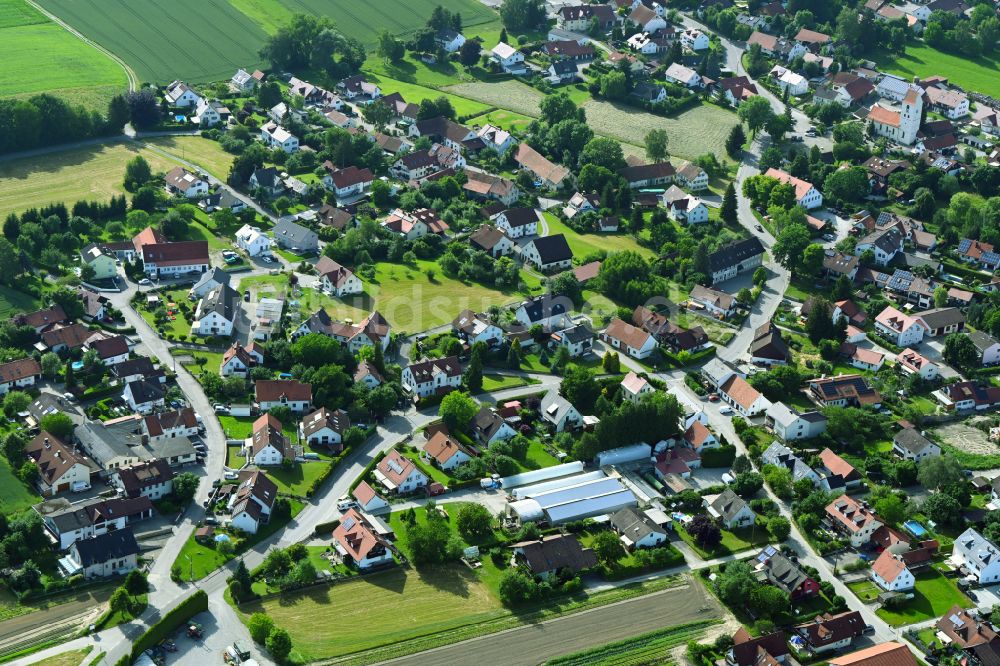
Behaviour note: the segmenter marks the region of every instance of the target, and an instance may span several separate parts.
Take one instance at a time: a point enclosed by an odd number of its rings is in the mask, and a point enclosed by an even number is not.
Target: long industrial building
[[[517,518],[521,523],[530,522],[546,523],[555,525],[614,512],[622,508],[637,506],[637,499],[618,477],[609,477],[601,470],[566,477],[519,488],[510,492],[513,500],[507,506],[508,515]]]

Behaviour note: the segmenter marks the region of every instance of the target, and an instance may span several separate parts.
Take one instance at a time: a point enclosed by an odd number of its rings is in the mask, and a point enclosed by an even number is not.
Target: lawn
[[[0,457],[0,512],[7,516],[30,507],[43,499],[30,489],[15,476],[6,458]]]
[[[481,81],[455,84],[444,88],[447,92],[484,103],[492,107],[500,108],[515,112],[526,116],[537,117],[541,116],[540,103],[544,95],[537,90],[519,81],[513,79],[497,82],[489,82]]]
[[[608,101],[592,99],[583,104],[588,123],[595,132],[635,146],[643,146],[646,134],[653,129],[666,129],[669,139],[668,149],[672,156],[689,159],[708,153],[713,153],[725,160],[725,142],[732,127],[738,123],[737,115],[713,105],[702,104],[671,117],[660,116],[641,111],[633,107],[618,105]]]
[[[325,461],[308,461],[300,463],[294,462],[290,467],[280,466],[266,468],[266,475],[275,482],[280,492],[300,497],[305,496],[307,491],[312,485],[326,470],[330,463]]]
[[[227,0],[175,0],[169,4],[151,0],[42,0],[40,4],[88,37],[123,58],[137,73],[141,81],[164,84],[179,78],[190,83],[229,79],[240,67],[250,71],[264,64],[258,52],[267,35],[256,22],[241,12]],[[38,65],[36,52],[30,65],[14,71],[34,71]],[[39,48],[33,44],[27,51],[34,52]]]
[[[276,625],[289,631],[294,647],[293,656],[309,661],[356,652],[384,645],[399,643],[418,637],[500,617],[508,613],[476,574],[461,565],[451,564],[424,571],[394,569],[359,580],[243,605],[239,610],[244,619],[254,612],[263,611],[273,619]],[[317,622],[321,617],[338,618],[338,622]]]
[[[123,68],[97,49],[87,44],[45,17],[22,0],[0,0],[0,61],[5,65],[0,71],[0,97],[35,94],[43,92],[66,98],[73,103],[82,103],[89,109],[106,112],[108,101],[114,94],[126,90],[127,79]]]
[[[525,132],[530,124],[535,120],[534,118],[511,111],[500,109],[481,115],[466,120],[467,126],[490,124],[504,128],[506,130],[514,132]]]
[[[719,623],[719,620],[703,620],[696,622],[662,629],[625,640],[557,658],[546,662],[550,666],[596,666],[608,664],[640,664],[673,663],[665,660],[665,656],[678,647],[697,640],[708,628]]]
[[[539,440],[533,438],[526,454],[524,463],[519,463],[519,467],[525,471],[539,469],[556,465],[561,462],[546,450],[543,443]]]
[[[428,87],[409,82],[401,81],[382,75],[369,74],[367,78],[371,81],[377,83],[384,95],[398,91],[408,103],[420,104],[424,99],[435,99],[444,95],[450,100],[458,116],[473,116],[482,114],[490,110],[491,106],[460,95],[450,94]]]
[[[88,648],[64,652],[47,658],[43,661],[48,666],[79,666],[90,653],[94,647],[86,647]]]
[[[34,297],[30,295],[8,287],[0,285],[0,318],[7,319],[18,313],[32,311],[36,309],[40,306],[40,301]]]
[[[226,563],[232,556],[224,555],[212,547],[199,543],[192,533],[184,544],[175,561],[175,565],[180,565],[182,572],[181,576],[183,580],[200,580]]]
[[[916,574],[916,582],[913,599],[905,603],[902,608],[891,610],[882,608],[877,611],[878,615],[892,626],[902,626],[940,617],[956,604],[966,608],[973,605],[972,601],[958,589],[954,581],[945,577],[941,572],[932,568]]]
[[[182,358],[182,353],[188,356],[193,360],[180,362],[196,374],[202,371],[209,373],[219,374],[219,370],[222,362],[223,354],[215,352],[179,350],[176,355]],[[204,363],[199,362],[203,359]]]
[[[600,251],[610,252],[632,250],[647,258],[652,258],[656,254],[647,248],[642,247],[632,236],[625,234],[579,234],[573,230],[551,213],[545,211],[543,215],[548,228],[548,235],[564,234],[575,258],[580,259]]]
[[[235,156],[225,151],[218,142],[198,136],[172,136],[170,137],[158,137],[146,140],[146,143],[171,153],[176,156],[200,166],[213,176],[222,181],[226,181],[231,166]]]
[[[512,388],[526,385],[529,383],[524,377],[499,375],[488,374],[484,374],[483,379],[483,392],[491,392],[503,389]]]
[[[908,80],[917,75],[922,78],[933,75],[939,75],[962,87],[967,91],[974,91],[1000,98],[1000,62],[996,59],[981,57],[974,59],[942,52],[923,43],[911,42],[907,46],[905,55],[894,57],[886,52],[876,59],[880,70],[896,74]]]
[[[722,542],[712,551],[707,551],[695,544],[694,540],[688,532],[682,527],[677,529],[677,534],[703,559],[709,559],[737,553],[770,543],[770,537],[766,529],[753,527],[747,528],[741,528],[733,531],[722,529]]]
[[[225,415],[219,415],[218,418],[221,426],[229,439],[244,439],[250,437],[253,423],[256,419],[253,417],[241,417]],[[297,437],[297,422],[290,422],[292,423],[282,424],[284,434],[289,437],[294,441]]]
[[[448,487],[454,480],[444,471],[429,462],[422,460],[419,452],[407,451],[403,455],[412,461],[418,469],[431,479],[432,482],[437,482]]]
[[[176,290],[166,290],[159,293],[161,301],[160,305],[167,308],[169,314],[167,319],[162,325],[162,335],[167,335],[177,338],[191,335],[191,319],[194,315],[195,305],[188,300],[188,293],[186,289],[178,289]],[[138,304],[137,311],[147,322],[150,326],[159,331],[161,327],[157,324],[154,312],[158,307],[151,310],[146,309],[145,301]],[[178,304],[185,303],[190,307],[189,315],[185,316],[182,311],[169,308],[170,303]]]
[[[78,199],[105,202],[113,196],[124,193],[123,179],[126,162],[141,154],[149,163],[154,172],[166,171],[175,166],[174,162],[147,149],[138,148],[132,145],[115,144],[102,146],[94,146],[8,161],[0,164],[0,218],[12,212],[18,212],[54,203],[64,203],[70,208]]]

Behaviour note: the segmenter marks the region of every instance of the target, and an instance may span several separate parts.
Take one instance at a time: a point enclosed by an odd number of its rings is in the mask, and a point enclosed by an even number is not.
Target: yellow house
[[[115,258],[96,245],[90,244],[81,250],[81,256],[84,263],[90,266],[94,269],[94,280],[110,279],[116,276],[117,270]]]

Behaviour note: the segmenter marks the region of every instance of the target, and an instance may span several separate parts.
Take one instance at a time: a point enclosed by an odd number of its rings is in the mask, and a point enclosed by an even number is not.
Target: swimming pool
[[[904,528],[916,537],[921,537],[927,534],[927,530],[918,522],[914,520],[908,520],[903,523]]]

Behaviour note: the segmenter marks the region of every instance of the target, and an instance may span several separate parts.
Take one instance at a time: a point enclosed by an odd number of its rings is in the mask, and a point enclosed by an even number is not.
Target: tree
[[[258,105],[264,109],[270,109],[282,102],[282,94],[281,89],[276,81],[266,81],[258,85],[257,92],[257,99]]]
[[[737,198],[735,188],[731,181],[727,187],[724,196],[720,212],[720,216],[723,221],[732,224],[737,222],[738,218]]]
[[[381,101],[378,100],[365,106],[362,113],[365,120],[370,123],[377,129],[381,131],[386,127],[392,118],[393,113],[389,106]]]
[[[808,229],[804,225],[796,224],[790,224],[779,232],[772,250],[774,256],[782,266],[791,271],[800,265],[805,248],[810,244],[810,237]]]
[[[75,427],[74,423],[68,415],[60,412],[45,415],[41,420],[40,425],[41,430],[45,431],[64,441],[68,441]]]
[[[118,94],[113,97],[109,102],[107,116],[107,126],[110,131],[116,134],[121,133],[123,127],[129,120],[129,107],[124,95]]]
[[[433,564],[446,561],[450,531],[446,523],[437,510],[437,506],[432,503],[426,506],[427,520],[423,523],[414,523],[407,526],[406,533],[412,560],[416,565]]]
[[[978,350],[969,336],[963,333],[951,333],[945,339],[945,344],[943,353],[943,357],[952,365],[965,369],[977,367],[979,360],[979,355]]]
[[[172,483],[173,493],[180,503],[185,504],[192,500],[197,491],[199,483],[199,478],[191,472],[184,472],[175,476]]]
[[[763,486],[764,480],[761,474],[751,471],[738,474],[731,485],[732,490],[741,497],[746,498],[751,497],[757,493]]]
[[[482,48],[481,42],[477,39],[467,39],[462,45],[459,50],[459,62],[465,67],[470,68],[476,65],[479,61]]]
[[[952,525],[958,524],[961,520],[962,506],[958,500],[948,494],[942,493],[935,493],[926,499],[922,506],[923,513],[937,524]]]
[[[145,594],[149,591],[149,585],[145,574],[137,570],[131,570],[127,576],[123,584],[124,589],[132,596],[135,597]]]
[[[254,612],[247,623],[247,627],[251,636],[252,640],[259,644],[264,644],[274,628],[274,622],[269,616],[262,612]]]
[[[823,267],[823,263],[825,256],[825,248],[821,245],[814,243],[807,245],[802,254],[801,265],[802,272],[811,277],[818,276]]]
[[[601,96],[607,99],[614,100],[623,100],[628,94],[628,80],[623,72],[616,71],[612,71],[598,77]]]
[[[602,358],[602,367],[608,374],[618,374],[620,371],[620,358],[617,353],[610,350],[608,350]]]
[[[383,30],[378,34],[377,41],[377,54],[386,61],[395,63],[403,59],[405,55],[405,45],[387,30]]]
[[[594,380],[594,373],[586,367],[571,365],[566,372],[560,386],[560,394],[576,407],[582,413],[590,413],[600,392],[600,387]]]
[[[942,308],[946,306],[948,302],[948,290],[944,285],[939,285],[934,291],[933,295],[935,308]]]
[[[17,415],[27,410],[32,401],[32,397],[28,394],[22,391],[10,391],[3,399],[3,413],[12,421],[17,419]]]
[[[735,159],[739,157],[743,150],[743,146],[746,142],[746,136],[741,124],[738,124],[733,127],[728,136],[726,141],[725,148],[727,153],[730,157]]]
[[[957,483],[965,479],[962,467],[954,457],[947,455],[927,457],[918,464],[918,473],[917,477],[921,485],[930,490],[936,490],[953,483]]]
[[[124,186],[127,191],[133,192],[150,181],[152,177],[152,173],[151,168],[145,158],[140,155],[132,159],[126,164],[124,180]]]
[[[286,630],[279,628],[274,628],[267,637],[266,642],[266,647],[269,652],[277,662],[281,663],[285,662],[292,649],[292,643],[290,635]]]
[[[787,608],[789,604],[789,595],[773,585],[758,585],[751,593],[748,606],[760,617],[769,618]]]
[[[621,541],[616,533],[610,530],[603,530],[594,537],[592,544],[592,548],[599,561],[604,565],[608,567],[612,567],[624,557],[625,553],[623,549]]]
[[[826,177],[823,186],[824,194],[835,199],[852,202],[858,202],[868,194],[867,172],[862,167],[852,167],[847,169],[838,169]]]
[[[761,585],[757,581],[755,573],[747,563],[737,560],[726,564],[725,570],[719,573],[713,583],[713,587],[721,600],[728,606],[739,607],[748,603],[754,590]],[[695,519],[702,517],[708,516],[696,516]]]
[[[721,543],[722,537],[721,531],[717,524],[707,514],[698,514],[692,518],[691,522],[687,525],[686,529],[699,547],[707,551],[712,551]]]
[[[483,365],[480,354],[473,354],[464,374],[464,379],[467,390],[473,394],[480,393],[483,389]]]
[[[519,370],[521,366],[521,361],[520,342],[518,339],[514,339],[511,343],[508,352],[506,362],[508,368],[514,370]]]
[[[769,532],[774,540],[780,542],[785,540],[789,537],[791,530],[791,525],[787,518],[780,516],[775,516],[768,519],[767,527]]]
[[[499,598],[504,605],[513,606],[530,600],[536,596],[538,587],[534,580],[522,570],[516,569],[503,569],[498,587]]]
[[[737,114],[741,121],[745,123],[750,131],[752,136],[756,137],[759,131],[763,129],[773,114],[770,104],[767,99],[762,96],[753,96],[741,103],[738,110]]]
[[[464,431],[470,422],[479,410],[479,405],[467,393],[459,391],[452,391],[443,398],[439,406],[439,414],[447,426],[454,431]]]
[[[545,11],[541,3],[537,0],[510,0],[504,2],[500,9],[501,22],[506,30],[516,34],[525,32],[538,26],[545,19]]]
[[[890,492],[876,501],[874,503],[875,512],[882,518],[887,525],[898,525],[905,520],[907,512],[905,502],[898,494]]]
[[[790,499],[792,495],[792,490],[793,478],[790,470],[785,467],[770,465],[766,465],[763,471],[763,475],[767,483],[775,494],[782,499]]]
[[[540,103],[541,120],[547,125],[551,127],[563,121],[570,120],[581,122],[585,120],[583,109],[577,105],[567,93],[559,92],[544,97]]]
[[[127,590],[123,587],[117,587],[109,600],[109,610],[114,614],[118,614],[122,616],[127,616],[131,607],[132,601]]]
[[[756,269],[753,273],[752,280],[755,286],[762,287],[766,284],[768,278],[768,274],[766,269],[762,266]]]
[[[159,101],[153,89],[149,88],[143,88],[137,91],[133,91],[126,94],[126,100],[129,110],[130,123],[137,129],[146,129],[154,126],[159,123],[161,116]]]
[[[667,148],[669,139],[666,131],[662,129],[653,129],[648,132],[645,137],[645,148],[647,158],[654,162],[662,162],[667,158],[668,154]]]
[[[492,516],[487,508],[480,504],[465,504],[458,512],[456,519],[456,525],[460,535],[468,541],[482,540],[491,534]]]

